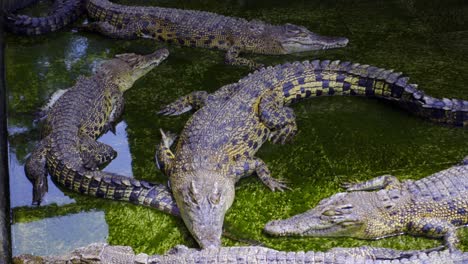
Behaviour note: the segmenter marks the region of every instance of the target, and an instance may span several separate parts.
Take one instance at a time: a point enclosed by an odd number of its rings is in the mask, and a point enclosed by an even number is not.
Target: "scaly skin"
[[[132,248],[123,246],[111,246],[96,243],[83,248],[79,248],[66,255],[53,257],[43,257],[28,255],[21,255],[14,258],[14,264],[27,263],[79,263],[108,263],[131,264],[194,264],[206,263],[217,264],[247,264],[269,264],[296,263],[325,264],[396,264],[462,264],[468,262],[468,253],[441,251],[430,252],[422,251],[400,251],[383,248],[362,247],[356,248],[334,248],[327,252],[291,252],[279,251],[263,247],[232,247],[212,248],[201,250],[187,248],[183,246],[177,246],[163,255],[157,255],[149,256],[143,253],[135,255]]]
[[[96,141],[99,136],[107,130],[120,115],[123,109],[123,92],[131,87],[135,81],[144,75],[164,60],[169,54],[167,49],[162,49],[148,55],[126,54],[117,55],[115,59],[104,62],[98,69],[95,75],[86,78],[81,76],[75,85],[62,95],[53,105],[49,111],[44,125],[43,138],[26,162],[25,167],[26,174],[33,184],[33,203],[40,203],[43,196],[47,191],[47,174],[49,173],[56,182],[66,188],[84,194],[105,198],[128,201],[134,203],[149,206],[173,214],[178,214],[178,210],[167,187],[106,172],[95,170],[101,165],[109,161],[115,157],[116,153],[111,147]]]
[[[83,0],[56,0],[48,15],[44,17],[32,17],[25,15],[19,15],[12,13],[16,10],[10,10],[7,14],[5,21],[6,28],[11,32],[22,35],[29,35],[29,36],[45,34],[56,31],[76,21],[81,15],[85,13],[85,4]]]
[[[199,109],[187,123],[181,134],[174,154],[169,150],[174,137],[163,134],[163,140],[157,152],[158,165],[169,178],[174,197],[187,227],[202,247],[219,246],[222,226],[225,213],[230,208],[235,196],[234,185],[239,179],[255,172],[263,182],[272,190],[283,190],[286,186],[271,177],[266,164],[254,155],[265,141],[284,143],[293,138],[297,130],[293,110],[287,106],[304,98],[331,95],[349,95],[372,96],[394,101],[412,109],[418,114],[438,122],[461,126],[468,125],[468,102],[454,99],[437,100],[416,89],[414,84],[407,84],[408,78],[398,73],[366,65],[325,61],[308,61],[265,68],[252,74],[236,83],[225,86],[212,94],[202,91],[194,92],[163,108],[160,113],[167,115],[177,115],[192,109]]]
[[[256,20],[249,21],[244,19],[224,16],[209,12],[156,7],[125,6],[111,3],[107,0],[89,0],[87,6],[89,16],[98,21],[83,27],[90,30],[99,32],[107,36],[117,38],[135,38],[139,37],[150,38],[191,47],[214,48],[227,51],[225,61],[229,64],[250,66],[254,68],[261,66],[250,60],[238,57],[240,52],[247,52],[262,54],[286,54],[314,50],[326,49],[346,46],[348,39],[340,37],[327,37],[316,34],[303,27],[290,24],[282,25],[272,25]]]
[[[318,206],[304,213],[292,217],[288,219],[269,222],[265,227],[266,232],[273,235],[322,236],[346,236],[364,239],[376,239],[405,233],[409,234],[439,238],[443,237],[449,249],[455,250],[458,240],[456,233],[457,227],[468,224],[468,157],[461,164],[416,181],[408,180],[400,183],[396,177],[389,175],[378,177],[362,183],[352,184],[345,184],[349,193],[339,193],[321,201]],[[379,190],[371,192],[367,190]]]

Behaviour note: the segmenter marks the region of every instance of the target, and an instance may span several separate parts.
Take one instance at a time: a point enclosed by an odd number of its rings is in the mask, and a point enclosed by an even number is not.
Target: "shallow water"
[[[7,79],[9,94],[8,102],[13,244],[13,253],[56,254],[96,241],[132,246],[137,252],[161,253],[178,244],[197,246],[180,219],[148,208],[82,196],[56,187],[50,180],[48,193],[41,207],[31,207],[31,186],[24,175],[23,163],[40,138],[39,126],[32,121],[36,112],[54,91],[72,86],[79,75],[89,75],[100,61],[123,52],[148,53],[166,45],[171,53],[168,60],[141,79],[125,94],[126,109],[116,135],[106,134],[100,140],[114,146],[119,156],[105,170],[152,181],[164,183],[168,180],[154,167],[154,150],[160,139],[159,128],[180,133],[188,116],[162,117],[155,114],[162,106],[194,90],[214,91],[223,85],[237,81],[250,71],[246,68],[223,65],[224,53],[219,51],[178,47],[148,40],[126,41],[108,39],[99,35],[75,32],[73,26],[51,35],[31,38],[8,35],[6,53]],[[389,173],[404,179],[418,179],[455,164],[468,154],[468,136],[465,129],[444,127],[422,120],[381,101],[364,98],[335,97],[310,100],[294,106],[300,131],[293,143],[285,146],[265,144],[258,154],[268,165],[274,176],[288,181],[293,190],[281,193],[272,193],[254,177],[243,180],[237,186],[236,199],[225,220],[226,229],[236,238],[257,240],[270,247],[285,250],[324,250],[336,246],[345,247],[367,245],[409,249],[437,246],[441,241],[403,236],[373,241],[366,241],[347,238],[272,238],[262,233],[263,225],[269,220],[287,217],[307,210],[323,198],[342,190],[339,186],[341,182],[362,180]],[[347,48],[282,56],[245,55],[267,65],[307,59],[341,59],[395,69],[405,73],[427,93],[436,97],[468,99],[468,3],[461,1],[396,1],[357,0],[353,1],[262,1],[244,0],[219,2],[214,0],[180,1],[126,1],[119,3],[198,9],[251,19],[258,19],[279,24],[288,22],[305,26],[321,34],[349,37],[350,43]],[[29,9],[30,13],[41,13],[44,6]],[[468,246],[468,232],[463,232],[463,246]],[[233,240],[223,239],[223,245],[241,244]]]

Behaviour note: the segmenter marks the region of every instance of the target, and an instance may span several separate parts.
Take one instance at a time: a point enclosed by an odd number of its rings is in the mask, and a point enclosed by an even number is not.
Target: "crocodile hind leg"
[[[26,161],[24,167],[26,176],[33,185],[33,196],[32,203],[39,205],[43,197],[48,190],[47,174],[46,163],[46,157],[49,149],[50,141],[48,137],[43,139],[39,144],[33,151]]]
[[[245,58],[239,57],[241,50],[242,49],[238,46],[231,46],[226,53],[225,58],[225,63],[228,64],[233,65],[246,66],[252,69],[257,69],[262,67],[265,65],[256,63],[253,61]]]
[[[138,31],[136,27],[135,23],[130,23],[126,25],[121,28],[117,28],[106,21],[102,22],[94,22],[80,26],[79,29],[84,31],[97,32],[111,38],[124,39],[134,39],[138,38]]]
[[[284,191],[284,189],[289,189],[285,183],[272,177],[270,172],[266,164],[261,159],[257,158],[249,158],[243,159],[237,161],[235,165],[232,165],[230,169],[230,173],[238,179],[252,175],[254,173],[256,173],[259,179],[272,191],[278,190],[280,191]]]
[[[97,141],[85,135],[80,138],[80,153],[83,163],[84,168],[91,170],[97,170],[99,166],[100,166],[112,160],[117,156],[117,152],[110,146],[103,143]]]
[[[437,238],[443,238],[446,246],[449,250],[453,251],[457,250],[457,246],[459,245],[459,239],[456,233],[457,227],[450,222],[444,220],[440,218],[431,218],[423,217],[423,218],[412,220],[408,225],[408,234],[423,236]],[[461,225],[464,221],[460,221]],[[455,215],[458,212],[454,212]]]
[[[276,93],[271,91],[266,94],[261,100],[259,107],[260,119],[266,127],[268,127],[271,131],[269,140],[274,143],[278,143],[284,144],[289,141],[294,137],[297,132],[297,127],[294,113],[292,109],[288,107],[282,106],[283,98]]]
[[[157,149],[155,157],[157,167],[167,176],[169,176],[169,171],[173,161],[175,157],[171,150],[170,149],[171,146],[174,142],[176,138],[175,134],[173,134],[169,132],[163,133],[165,132],[161,129],[160,131],[162,136],[161,142]]]
[[[353,191],[367,191],[385,189],[394,189],[401,188],[401,183],[395,176],[389,175],[383,175],[374,178],[367,181],[356,183],[346,183],[342,184],[342,187],[346,189],[346,190],[350,192]]]

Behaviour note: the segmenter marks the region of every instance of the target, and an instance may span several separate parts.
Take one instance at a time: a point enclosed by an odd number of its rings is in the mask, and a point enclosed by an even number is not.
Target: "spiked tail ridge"
[[[120,25],[129,23],[127,21],[123,21],[124,16],[121,15],[122,11],[122,6],[113,3],[106,0],[95,0],[91,1],[87,1],[86,7],[89,17],[95,20],[100,21],[106,21],[111,24],[115,26],[118,24]]]
[[[272,70],[277,72],[292,66],[296,68],[297,77],[289,78],[283,85],[282,89],[286,105],[291,104],[306,98],[322,96],[367,96],[385,99],[393,102],[414,114],[438,123],[442,123],[455,126],[468,127],[468,101],[457,99],[440,99],[434,98],[417,89],[417,85],[408,83],[409,78],[398,72],[368,65],[362,65],[357,63],[323,60],[315,60],[313,61],[298,62],[291,64],[285,64],[261,70],[265,71]]]
[[[5,20],[6,26],[8,30],[16,34],[23,35],[41,35],[56,31],[74,22],[84,13],[84,0],[66,0],[64,1],[56,1],[60,3],[55,6],[48,16],[42,17],[32,17],[25,15],[17,15],[12,13],[8,13]]]
[[[180,215],[179,210],[168,187],[163,185],[135,179],[108,172],[87,170],[83,168],[64,155],[60,155],[59,152],[51,150],[48,157],[47,166],[50,174],[57,183],[65,188],[79,193],[101,198],[124,201],[153,208],[174,215]]]

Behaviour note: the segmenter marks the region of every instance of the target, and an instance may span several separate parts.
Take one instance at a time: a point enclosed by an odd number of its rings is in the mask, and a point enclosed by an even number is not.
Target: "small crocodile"
[[[336,194],[321,201],[318,206],[304,213],[292,217],[288,219],[269,222],[265,227],[266,232],[273,235],[324,236],[332,237],[341,236],[346,236],[364,239],[376,239],[405,233],[439,238],[443,237],[448,248],[454,250],[459,242],[456,233],[457,227],[468,224],[468,156],[463,163],[416,181],[408,180],[401,182],[395,177],[390,175],[385,175],[358,184],[344,184],[349,192]],[[367,192],[370,190],[377,190],[379,191]]]
[[[32,17],[27,15],[17,14],[17,8],[9,10],[6,14],[5,24],[7,29],[15,34],[31,36],[45,34],[56,31],[77,20],[82,15],[85,13],[85,4],[83,0],[55,0],[50,12],[49,12],[47,16],[41,17]]]
[[[149,255],[142,253],[135,255],[132,248],[127,246],[109,246],[103,243],[95,243],[84,247],[78,248],[70,253],[61,256],[41,257],[26,254],[14,257],[13,263],[17,264],[28,263],[106,263],[133,264],[202,264],[206,263],[217,264],[280,264],[287,263],[292,264],[296,263],[323,264],[412,264],[465,264],[468,260],[468,253],[461,252],[437,251],[428,252],[424,251],[401,251],[384,248],[361,247],[355,248],[334,248],[326,252],[303,251],[295,252],[280,251],[264,247],[255,246],[247,247],[232,247],[210,248],[202,250],[192,249],[182,246],[177,246],[163,255]]]
[[[346,46],[348,42],[348,38],[321,36],[310,31],[304,27],[291,24],[279,25],[273,25],[257,20],[249,21],[241,18],[229,17],[208,12],[169,8],[153,7],[125,6],[112,3],[107,0],[89,0],[87,4],[87,10],[90,17],[99,21],[86,26],[89,30],[97,31],[109,37],[122,38],[134,38],[139,37],[150,38],[191,47],[216,48],[227,51],[225,58],[226,64],[245,65],[255,68],[260,66],[249,59],[239,57],[240,52],[248,52],[260,54],[284,54],[341,47]]]
[[[315,60],[264,68],[242,79],[238,82],[224,86],[212,94],[202,91],[196,91],[163,108],[160,113],[166,115],[177,115],[193,109],[199,109],[186,124],[181,134],[174,154],[170,149],[175,137],[162,132],[162,140],[156,155],[158,166],[168,177],[174,197],[186,225],[201,247],[219,246],[224,216],[233,202],[235,194],[235,184],[240,178],[256,173],[262,182],[272,190],[282,190],[286,188],[283,183],[272,178],[266,164],[254,155],[266,140],[276,143],[284,143],[292,139],[297,130],[294,112],[287,106],[304,98],[332,95],[370,96],[387,99],[401,104],[419,114],[437,122],[461,126],[468,126],[468,102],[456,99],[436,99],[426,95],[413,84],[408,84],[408,78],[399,73],[371,66],[328,60],[323,61]]]
[[[27,160],[25,164],[25,171],[28,178],[33,184],[33,203],[39,204],[47,190],[47,174],[49,173],[56,182],[68,189],[84,194],[117,200],[123,200],[156,208],[169,213],[178,214],[178,210],[172,199],[169,189],[165,186],[137,180],[112,173],[95,170],[101,165],[106,163],[115,157],[116,153],[111,147],[95,140],[103,133],[118,119],[123,109],[123,92],[130,88],[133,83],[163,61],[169,54],[168,49],[161,49],[151,54],[141,55],[130,53],[116,55],[116,58],[104,62],[91,77],[79,77],[75,85],[68,90],[56,101],[48,112],[43,131],[43,138]]]

